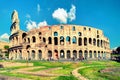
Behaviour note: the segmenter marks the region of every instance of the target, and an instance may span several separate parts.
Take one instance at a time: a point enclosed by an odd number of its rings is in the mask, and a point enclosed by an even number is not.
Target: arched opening
[[[71,58],[70,51],[71,50],[67,50],[67,59],[70,59]]]
[[[58,38],[56,37],[54,37],[54,45],[58,45]]]
[[[72,42],[74,44],[78,43],[77,42],[75,35],[74,37],[73,35]]]
[[[60,38],[60,44],[63,45],[64,45],[64,37],[62,35]]]
[[[90,49],[89,54],[89,58],[92,58],[92,51]]]
[[[37,42],[36,41],[36,39],[34,35],[32,38],[33,43]]]
[[[68,35],[66,38],[66,41],[69,45],[70,43],[70,37]]]
[[[25,36],[26,37],[27,34],[25,33],[22,34],[22,40]]]
[[[30,38],[28,38],[28,43],[30,43]]]
[[[28,45],[27,44],[26,49],[28,49],[32,46]]]
[[[60,58],[65,58],[65,55],[64,50],[61,50],[60,53]]]
[[[83,58],[83,54],[81,49],[79,52],[79,59],[82,60]]]
[[[19,50],[19,59],[22,59],[22,52],[23,51]]]
[[[87,46],[87,38],[85,36],[84,41],[84,46]]]
[[[79,46],[83,45],[82,44],[82,38],[79,38],[78,41]]]
[[[54,32],[54,36],[57,37],[58,36],[58,32]]]
[[[57,60],[59,58],[58,53],[57,49],[56,51],[55,49],[54,52]]]
[[[43,42],[46,43],[46,40],[43,36]]]
[[[28,60],[32,59],[30,57],[30,53],[31,52],[27,51],[28,59]]]
[[[99,48],[100,44],[99,40],[97,40],[97,41],[97,45]]]
[[[48,52],[48,59],[51,60],[52,58],[52,51],[50,49]]]
[[[95,50],[94,53],[94,58],[97,58],[97,55]]]
[[[31,55],[32,60],[36,59],[35,58],[35,51],[33,49]]]
[[[72,29],[72,31],[75,31],[75,26],[73,26]]]
[[[93,39],[89,38],[89,44],[92,44],[92,40]]]
[[[77,33],[79,34],[77,35],[82,36],[82,33],[80,32]]]
[[[103,41],[101,39],[101,47],[103,47]]]
[[[38,59],[41,60],[42,58],[42,51],[40,50],[38,50]]]
[[[103,58],[103,51],[101,51],[101,58]]]
[[[39,35],[42,35],[41,31],[40,33],[39,31]]]
[[[77,58],[77,51],[75,49],[73,52],[73,57],[76,58]]]
[[[96,46],[96,39],[94,37],[93,41],[93,45]]]
[[[84,52],[84,59],[87,59],[88,57],[88,51],[86,49]]]
[[[48,39],[48,44],[52,44],[52,38],[50,36]]]
[[[98,59],[102,58],[100,56],[100,51],[98,51]]]

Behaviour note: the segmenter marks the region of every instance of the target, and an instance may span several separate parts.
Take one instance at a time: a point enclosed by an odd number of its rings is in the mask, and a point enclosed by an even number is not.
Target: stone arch
[[[30,51],[27,51],[28,60],[32,59],[31,58],[30,55]]]
[[[94,37],[93,41],[93,45],[96,46],[96,39]]]
[[[40,32],[37,34],[42,35],[42,33]]]
[[[64,45],[64,37],[62,35],[60,38],[60,44],[63,45]]]
[[[72,41],[73,44],[76,44],[77,42],[76,36],[73,36]]]
[[[79,50],[79,58],[82,59],[83,57],[83,55],[82,50]]]
[[[60,58],[65,58],[65,55],[64,50],[60,50]]]
[[[36,39],[34,35],[32,38],[32,42],[35,43],[36,41]]]
[[[92,58],[92,51],[90,49],[89,54],[89,58]]]
[[[43,42],[46,43],[46,39],[47,38],[43,37]]]
[[[38,59],[41,60],[42,58],[42,51],[40,50],[38,50]]]
[[[48,44],[52,44],[52,38],[50,37],[48,37]]]
[[[100,55],[100,51],[98,51],[98,58],[102,57]]]
[[[66,38],[66,42],[70,44],[70,37],[68,35]]]
[[[94,58],[97,58],[97,54],[95,50],[94,53]]]
[[[76,58],[77,58],[77,51],[75,50],[73,50],[73,57]]]
[[[98,48],[100,46],[100,42],[98,38],[97,43]]]
[[[84,52],[84,59],[87,59],[88,57],[88,51],[86,49]]]
[[[103,47],[103,41],[101,39],[101,47]]]
[[[58,50],[54,50],[55,56],[57,60],[59,58],[58,54]]]
[[[54,45],[58,45],[58,38],[56,37],[54,37]]]
[[[50,50],[48,50],[48,57],[50,61],[52,58],[52,51]]]
[[[82,33],[80,32],[77,33],[79,34],[77,35],[82,36]]]
[[[68,60],[69,59],[71,58],[70,50],[67,50],[67,56],[66,54]]]
[[[35,52],[36,51],[32,50],[31,55],[32,60],[36,59],[35,58]]]
[[[92,44],[92,40],[93,39],[89,38],[89,44]]]
[[[81,46],[82,44],[82,38],[79,37],[78,40],[78,45]]]
[[[27,45],[26,48],[27,49],[31,48],[31,46],[29,45]]]
[[[25,36],[26,37],[27,34],[25,33],[22,34],[22,40]]]
[[[30,43],[30,38],[28,38],[28,43]]]
[[[84,41],[84,46],[87,46],[87,38],[85,36]]]

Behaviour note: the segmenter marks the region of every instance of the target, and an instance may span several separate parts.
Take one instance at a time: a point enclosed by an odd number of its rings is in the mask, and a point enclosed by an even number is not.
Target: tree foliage
[[[5,44],[4,49],[9,49],[9,47],[10,46],[6,45]]]

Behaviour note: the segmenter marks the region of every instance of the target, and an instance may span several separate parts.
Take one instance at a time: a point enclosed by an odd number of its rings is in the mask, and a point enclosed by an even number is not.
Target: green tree
[[[4,49],[9,49],[9,47],[10,46],[6,45],[5,44]]]

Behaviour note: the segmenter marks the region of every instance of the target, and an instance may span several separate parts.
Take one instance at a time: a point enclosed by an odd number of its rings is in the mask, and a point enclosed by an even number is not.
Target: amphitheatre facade
[[[24,60],[32,59],[31,60],[53,60],[71,60],[73,57],[75,60],[82,59],[104,59],[109,59],[111,54],[110,53],[110,48],[109,39],[106,37],[104,35],[102,30],[86,26],[74,25],[67,25],[69,24],[62,25],[64,24],[59,25],[45,26],[34,29],[31,30],[27,32],[20,30],[18,14],[17,11],[14,10],[11,17],[12,19],[12,24],[10,30],[11,30],[11,34],[9,40],[10,40],[9,59],[19,60],[23,59]]]

